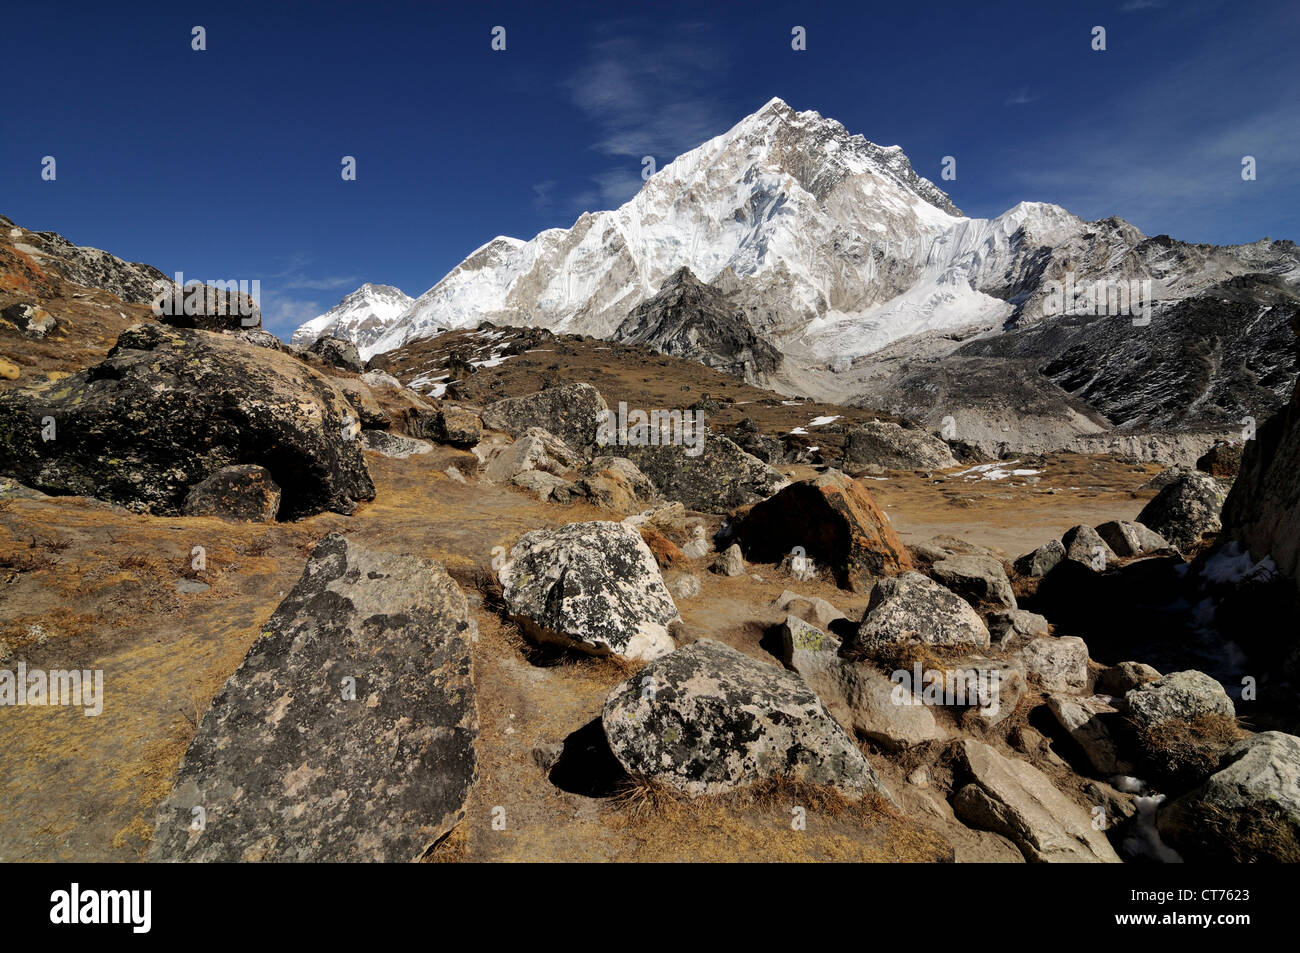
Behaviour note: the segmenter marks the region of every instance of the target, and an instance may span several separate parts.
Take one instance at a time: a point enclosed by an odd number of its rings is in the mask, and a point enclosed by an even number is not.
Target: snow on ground
[[[842,418],[841,415],[834,415],[832,416],[819,416],[810,422],[808,426],[824,426]]]
[[[788,433],[792,435],[808,435],[808,431],[803,427],[797,427]]]
[[[952,475],[956,477],[962,477],[968,480],[1000,480],[1012,477],[1034,476],[1042,473],[1044,471],[1032,469],[1008,469],[1021,461],[1015,460],[1008,463],[994,463],[977,465]]]

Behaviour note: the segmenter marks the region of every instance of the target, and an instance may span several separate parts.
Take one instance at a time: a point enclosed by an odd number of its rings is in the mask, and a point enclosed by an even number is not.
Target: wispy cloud
[[[1035,95],[1031,95],[1027,86],[1022,86],[1004,101],[1004,105],[1008,106],[1029,104],[1035,101],[1040,97]]]
[[[1134,12],[1153,9],[1158,9],[1165,6],[1165,0],[1128,0],[1118,8],[1123,12]]]
[[[643,157],[652,156],[658,168],[729,127],[738,117],[725,114],[715,90],[727,71],[727,57],[710,35],[710,27],[700,24],[679,24],[666,32],[659,23],[653,31],[645,22],[624,20],[602,26],[586,50],[584,60],[563,84],[573,103],[592,121],[597,135],[590,148],[623,161],[593,176],[593,187],[574,198],[598,201],[607,207],[623,203],[640,189]]]

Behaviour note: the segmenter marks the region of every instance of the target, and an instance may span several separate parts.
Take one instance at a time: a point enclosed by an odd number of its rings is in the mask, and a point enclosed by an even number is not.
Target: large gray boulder
[[[1081,638],[1071,636],[1034,638],[1024,645],[1019,654],[1026,675],[1034,676],[1047,691],[1054,692],[1081,693],[1087,688],[1089,679],[1088,670],[1089,651],[1087,645]]]
[[[706,430],[696,447],[674,444],[651,446],[618,446],[616,451],[634,462],[665,498],[682,502],[688,508],[706,513],[726,513],[737,507],[766,499],[788,484],[788,480],[777,470],[741,449],[726,437]]]
[[[535,639],[595,654],[613,654],[632,659],[651,660],[670,653],[675,645],[667,627],[680,618],[652,553],[635,527],[620,523],[596,521],[570,524],[554,529],[532,531],[521,538],[499,570],[505,603],[512,617]]]
[[[856,425],[847,430],[844,437],[842,469],[848,470],[863,466],[875,466],[890,470],[942,469],[956,466],[958,462],[954,457],[947,443],[921,429],[908,429],[892,422],[872,421]]]
[[[534,427],[521,434],[514,442],[495,451],[488,459],[483,469],[484,478],[496,483],[508,483],[521,474],[529,471],[538,470],[560,476],[580,465],[581,458],[578,452],[553,434],[542,428]]]
[[[427,559],[367,549],[333,534],[317,545],[302,575],[208,709],[182,761],[172,791],[158,809],[149,859],[159,861],[407,862],[417,860],[464,816],[465,804],[477,771],[475,744],[479,729],[469,647],[477,632],[464,596],[440,564]]]
[[[1220,518],[1226,495],[1222,485],[1213,477],[1197,471],[1188,471],[1166,486],[1139,513],[1137,521],[1159,534],[1173,546],[1181,550],[1186,550],[1199,541],[1205,533],[1217,533],[1221,527]]]
[[[968,782],[956,790],[952,805],[956,816],[969,826],[998,833],[1010,839],[1030,862],[1067,863],[1088,862],[1119,863],[1120,859],[1108,842],[1104,833],[1094,828],[1090,817],[1084,809],[1067,798],[1042,772],[1025,762],[1003,756],[987,744],[970,739],[962,740],[958,753],[958,761]]]
[[[1061,541],[1065,551],[1065,558],[1078,562],[1098,572],[1103,571],[1116,560],[1116,555],[1094,528],[1086,525],[1077,525],[1066,531]]]
[[[948,555],[931,566],[931,575],[935,580],[973,604],[996,606],[1013,610],[1017,608],[1017,601],[1001,561],[990,555],[970,554]]]
[[[1142,556],[1170,548],[1168,541],[1158,533],[1141,523],[1122,520],[1113,520],[1100,524],[1095,528],[1097,533],[1117,556],[1127,558]]]
[[[1235,706],[1219,682],[1210,676],[1195,670],[1188,670],[1169,674],[1129,691],[1124,700],[1129,717],[1139,729],[1148,729],[1163,721],[1171,719],[1188,722],[1202,715],[1217,715],[1229,718],[1235,718]]]
[[[901,642],[913,642],[945,646],[964,645],[986,648],[990,642],[988,629],[970,604],[944,587],[917,572],[906,572],[898,576],[881,578],[874,585],[862,620],[854,637],[849,640],[847,648],[854,652],[869,652]]]
[[[865,663],[847,661],[839,657],[840,640],[796,616],[789,614],[780,628],[782,661],[813,690],[840,724],[861,736],[889,748],[897,749],[946,738],[947,734],[937,723],[932,712],[916,695]]]
[[[1029,577],[1039,577],[1044,576],[1066,557],[1066,551],[1060,540],[1052,539],[1031,552],[1021,556],[1014,561],[1013,567],[1019,575]]]
[[[652,663],[610,692],[601,719],[610,748],[628,773],[664,783],[691,796],[724,792],[767,778],[791,777],[811,783],[833,786],[852,796],[872,791],[889,794],[851,737],[795,673],[755,660],[719,642],[704,639]]]
[[[0,395],[0,469],[47,493],[90,496],[160,515],[178,515],[191,488],[224,467],[253,464],[263,466],[282,489],[279,519],[296,519],[326,510],[349,514],[375,494],[358,437],[360,427],[345,396],[322,375],[289,355],[259,348],[215,332],[141,323],[124,332],[103,362],[70,377],[33,383]],[[47,417],[54,423],[53,439],[44,439]]]
[[[586,383],[572,383],[549,388],[529,395],[507,398],[490,404],[483,408],[481,417],[484,427],[503,431],[517,437],[534,428],[543,428],[581,454],[588,456],[596,449],[598,431],[608,407],[596,387]]]
[[[1172,802],[1159,813],[1157,822],[1160,835],[1191,859],[1234,862],[1300,862],[1300,737],[1270,730],[1235,744],[1224,754],[1217,771],[1204,784]]]

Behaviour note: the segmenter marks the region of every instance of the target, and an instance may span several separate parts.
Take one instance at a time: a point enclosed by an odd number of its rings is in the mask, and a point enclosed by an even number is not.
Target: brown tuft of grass
[[[1138,745],[1148,763],[1157,771],[1161,778],[1179,786],[1190,786],[1198,783],[1216,771],[1221,754],[1231,745],[1246,736],[1233,717],[1215,714],[1203,714],[1189,721],[1168,719],[1136,732]]]

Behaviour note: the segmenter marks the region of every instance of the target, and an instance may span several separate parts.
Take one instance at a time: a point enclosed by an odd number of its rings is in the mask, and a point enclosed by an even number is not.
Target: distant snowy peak
[[[652,297],[672,274],[685,266],[703,282],[737,279],[769,299],[779,299],[786,323],[795,327],[845,305],[862,310],[905,290],[896,282],[875,283],[868,278],[873,243],[911,239],[926,242],[964,219],[944,192],[917,174],[899,146],[881,147],[812,111],[797,112],[775,98],[733,127],[662,167],[629,202],[615,210],[582,214],[570,229],[548,229],[527,242],[499,237],[478,249],[427,292],[369,348],[371,353],[392,349],[413,338],[487,321],[509,325],[539,325],[558,331],[610,336],[633,308]]]
[[[352,341],[362,348],[368,346],[408,309],[414,299],[392,286],[366,283],[346,296],[331,310],[301,325],[292,335],[291,342],[296,347],[307,347],[320,337],[328,335]]]

